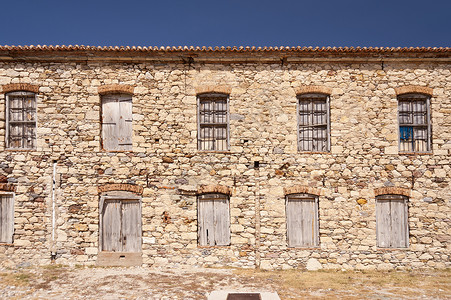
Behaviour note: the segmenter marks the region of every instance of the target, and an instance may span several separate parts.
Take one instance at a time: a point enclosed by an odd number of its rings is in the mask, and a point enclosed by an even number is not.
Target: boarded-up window
[[[130,95],[122,94],[109,94],[102,96],[102,136],[103,148],[107,150],[132,150],[132,99]]]
[[[203,246],[230,245],[230,224],[229,201],[228,195],[220,194],[215,194],[203,194],[198,197],[198,233],[199,245]]]
[[[14,207],[13,194],[0,194],[0,243],[13,243],[14,221]]]
[[[401,195],[379,195],[376,200],[376,212],[377,234],[377,246],[385,248],[404,248],[408,247],[408,211],[407,204],[408,198]]]
[[[203,94],[198,96],[198,150],[225,151],[229,149],[229,125],[228,102],[228,96],[223,94]]]
[[[287,233],[287,241],[289,247],[311,247],[319,245],[318,230],[318,197],[310,194],[291,194],[286,196],[286,211]]]
[[[33,149],[36,145],[36,97],[34,93],[21,91],[19,92],[13,92],[6,94],[6,144],[7,148],[20,149]]]
[[[303,94],[298,96],[298,147],[299,151],[316,151],[323,152],[330,151],[330,132],[329,109],[329,96],[322,94]]]
[[[123,199],[105,198],[102,205],[101,220],[101,235],[100,239],[101,243],[101,251],[126,252],[141,252],[141,239],[142,235],[141,224],[141,212],[140,201],[136,199]]]
[[[431,150],[431,135],[430,114],[429,107],[430,99],[428,96],[419,94],[407,94],[398,96],[398,110],[399,132],[399,138],[400,142],[399,147],[400,152],[427,152]]]

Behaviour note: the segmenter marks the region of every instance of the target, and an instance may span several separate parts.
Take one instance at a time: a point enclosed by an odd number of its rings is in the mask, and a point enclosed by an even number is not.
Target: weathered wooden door
[[[14,221],[14,206],[13,195],[5,194],[1,194],[0,197],[0,243],[13,243]]]
[[[318,246],[318,223],[317,202],[315,197],[311,197],[298,195],[288,195],[286,204],[287,224],[287,234],[288,246],[293,247],[301,247]]]
[[[376,204],[377,235],[377,243],[378,247],[389,248],[403,248],[408,247],[408,227],[407,198],[402,196],[392,195],[394,196],[386,195],[378,197]]]
[[[104,200],[102,219],[102,251],[127,252],[141,252],[141,218],[139,200],[124,200]]]
[[[211,246],[218,245],[230,245],[230,224],[229,203],[227,195],[217,194],[207,194],[199,196],[198,207],[199,244]]]

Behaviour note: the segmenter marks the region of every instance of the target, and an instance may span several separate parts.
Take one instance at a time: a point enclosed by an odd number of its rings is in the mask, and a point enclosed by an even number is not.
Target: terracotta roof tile
[[[147,46],[103,46],[67,45],[36,45],[14,46],[5,45],[0,47],[0,51],[20,51],[22,50],[29,51],[86,51],[84,50],[104,52],[183,52],[187,51],[194,52],[275,52],[279,51],[292,52],[305,52],[342,53],[391,53],[395,52],[406,53],[411,52],[416,53],[421,52],[425,53],[430,52],[451,52],[451,47],[407,47],[403,48],[399,47],[315,47],[286,47],[282,46],[278,47],[254,47],[244,46],[225,47],[187,46],[146,47]]]

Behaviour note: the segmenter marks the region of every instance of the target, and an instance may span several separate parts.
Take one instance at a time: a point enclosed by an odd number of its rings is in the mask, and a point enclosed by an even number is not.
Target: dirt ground
[[[328,271],[302,272],[297,270],[281,271],[268,271],[233,269],[194,268],[188,269],[167,269],[134,267],[128,268],[110,267],[112,268],[51,265],[50,266],[7,269],[0,270],[0,298],[5,299],[206,299],[206,294],[216,290],[232,290],[246,292],[264,291],[277,292],[282,299],[451,299],[451,270],[434,271],[386,272]]]

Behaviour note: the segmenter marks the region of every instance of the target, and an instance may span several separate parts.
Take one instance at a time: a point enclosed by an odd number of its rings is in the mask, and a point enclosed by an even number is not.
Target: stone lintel
[[[306,94],[315,93],[322,94],[326,94],[330,95],[332,92],[332,88],[324,86],[314,85],[310,85],[308,86],[302,86],[295,88],[296,95]]]
[[[201,85],[203,86],[199,86],[195,87],[196,96],[197,95],[207,93],[214,93],[227,94],[227,95],[231,94],[232,90],[232,87],[225,85]]]
[[[224,186],[216,185],[203,185],[198,188],[197,193],[198,195],[202,194],[211,193],[219,193],[231,196],[232,192],[230,188]]]
[[[2,92],[5,93],[17,91],[25,91],[29,92],[38,93],[39,91],[39,86],[26,83],[15,83],[11,84],[7,84],[2,86]]]

